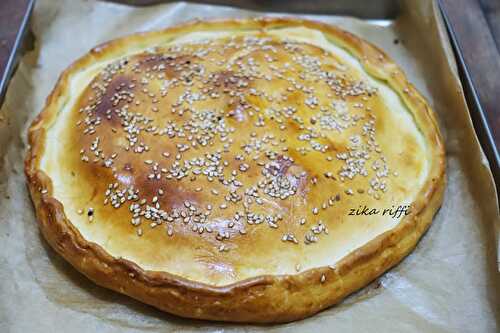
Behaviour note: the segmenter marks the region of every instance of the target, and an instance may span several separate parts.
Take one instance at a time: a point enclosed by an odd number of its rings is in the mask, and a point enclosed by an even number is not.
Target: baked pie
[[[309,316],[342,300],[346,296],[368,284],[409,254],[430,224],[442,201],[445,178],[445,153],[434,112],[396,64],[382,50],[359,38],[332,25],[292,18],[261,18],[236,20],[196,21],[159,31],[134,34],[96,47],[65,70],[30,129],[25,171],[41,231],[50,245],[77,269],[94,282],[171,313],[186,317],[235,322],[286,322]]]

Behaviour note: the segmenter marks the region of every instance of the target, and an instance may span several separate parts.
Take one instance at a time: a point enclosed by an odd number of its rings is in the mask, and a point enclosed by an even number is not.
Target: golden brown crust
[[[441,204],[445,185],[445,166],[444,149],[435,116],[425,100],[409,82],[403,72],[383,51],[351,34],[329,25],[305,20],[286,18],[263,18],[265,19],[220,21],[196,21],[162,31],[138,34],[115,40],[95,48],[64,71],[47,101],[44,109],[31,126],[28,134],[30,147],[25,161],[25,170],[28,180],[28,186],[35,206],[40,227],[44,236],[53,248],[81,272],[98,284],[135,298],[165,311],[186,317],[239,322],[286,322],[306,317],[340,301],[346,296],[365,285],[396,264],[413,249],[420,238],[430,225],[433,216]],[[393,229],[384,233],[348,255],[333,267],[321,267],[290,275],[270,275],[254,277],[225,286],[214,286],[190,280],[165,272],[145,271],[132,262],[122,259],[114,258],[98,245],[87,241],[66,217],[63,206],[53,195],[51,179],[40,169],[40,162],[45,150],[47,129],[57,116],[68,93],[70,77],[95,61],[109,59],[119,56],[122,49],[134,45],[139,49],[141,44],[155,45],[179,35],[202,30],[237,30],[245,28],[268,29],[283,26],[300,26],[319,30],[360,60],[368,73],[388,84],[402,98],[409,109],[430,150],[428,176],[413,206],[411,214],[407,216]]]

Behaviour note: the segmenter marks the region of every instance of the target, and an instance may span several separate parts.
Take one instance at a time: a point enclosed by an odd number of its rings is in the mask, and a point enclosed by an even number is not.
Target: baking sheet
[[[23,173],[23,159],[26,146],[26,130],[29,123],[41,109],[60,72],[96,44],[134,32],[162,28],[197,17],[245,17],[263,14],[233,8],[179,3],[140,8],[82,0],[39,0],[35,8],[32,26],[36,40],[35,49],[24,57],[10,84],[4,104],[0,110],[0,302],[0,332],[121,332],[210,331],[214,332],[277,331],[326,332],[332,331],[429,332],[494,332],[499,330],[500,308],[500,278],[497,263],[499,216],[494,185],[486,159],[480,150],[466,107],[452,54],[436,4],[429,0],[402,1],[402,15],[392,24],[381,26],[350,18],[326,16],[305,16],[338,25],[374,43],[385,50],[400,65],[437,112],[446,142],[448,169],[448,184],[443,205],[430,229],[410,256],[378,280],[338,305],[307,319],[289,324],[268,326],[238,325],[188,320],[169,315],[124,296],[94,285],[58,256],[43,240],[37,228]]]

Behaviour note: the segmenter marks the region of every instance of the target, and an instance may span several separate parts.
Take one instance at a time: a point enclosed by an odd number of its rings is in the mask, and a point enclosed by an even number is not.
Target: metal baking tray
[[[486,117],[485,111],[482,106],[476,89],[473,83],[458,42],[455,33],[448,17],[440,1],[438,1],[439,6],[448,32],[455,56],[463,89],[475,130],[484,152],[487,156],[497,189],[497,194],[500,200],[500,155]]]
[[[29,21],[33,10],[35,0],[28,0],[25,4],[21,1],[16,4],[17,5],[25,6],[25,12],[18,23],[17,21],[18,27],[13,27],[17,32],[12,49],[7,59],[3,73],[0,71],[0,107],[2,103],[11,77],[19,59],[28,46],[30,38],[26,38],[31,35],[28,32]]]
[[[400,10],[399,1],[395,0],[362,1],[342,0],[333,1],[325,0],[314,1],[292,0],[261,1],[257,0],[200,0],[191,2],[225,5],[248,9],[266,11],[313,14],[329,14],[353,16],[380,24],[388,23],[397,17]],[[483,149],[487,156],[498,188],[500,188],[500,157],[485,116],[485,112],[481,105],[475,88],[471,80],[470,74],[465,63],[453,30],[442,6],[439,5],[454,50],[465,95],[476,132],[480,140]],[[26,40],[30,16],[33,8],[34,0],[29,0],[26,13],[20,25],[15,43],[10,55],[7,67],[0,80],[0,104],[2,101],[11,75],[17,60],[26,48]],[[107,0],[111,2],[140,6],[144,6],[173,1],[157,0]]]
[[[260,11],[272,12],[312,14],[328,14],[352,16],[364,19],[394,19],[397,15],[400,9],[398,0],[379,0],[375,1],[353,0],[316,0],[314,1],[300,0],[220,0],[188,0],[184,2],[201,3],[219,5],[225,5],[245,9]],[[174,2],[171,0],[107,0],[105,1],[140,6],[144,6],[161,3]]]

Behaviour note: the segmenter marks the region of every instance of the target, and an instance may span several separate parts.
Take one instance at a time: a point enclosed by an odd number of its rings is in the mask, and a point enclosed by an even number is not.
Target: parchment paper
[[[434,3],[430,1],[404,1],[402,16],[388,26],[378,26],[350,18],[318,16],[312,18],[336,24],[367,39],[382,48],[402,66],[410,79],[426,97],[437,112],[446,141],[448,168],[448,183],[444,203],[431,228],[410,256],[378,280],[338,305],[310,318],[290,324],[269,326],[234,325],[181,319],[161,312],[129,298],[94,285],[58,256],[43,240],[39,232],[25,184],[23,161],[26,144],[26,128],[31,120],[41,109],[60,72],[92,47],[107,40],[134,32],[161,28],[197,17],[239,17],[262,14],[229,8],[179,3],[152,7],[138,8],[81,0],[38,0],[32,23],[36,43],[35,49],[23,58],[12,81],[0,114],[0,297],[0,332],[137,332],[199,331],[228,332],[265,330],[270,331],[330,332],[360,331],[375,332],[491,332],[499,331],[500,305],[500,275],[497,269],[497,243],[499,217],[494,186],[488,165],[475,137],[458,79],[456,68],[442,22]]]

